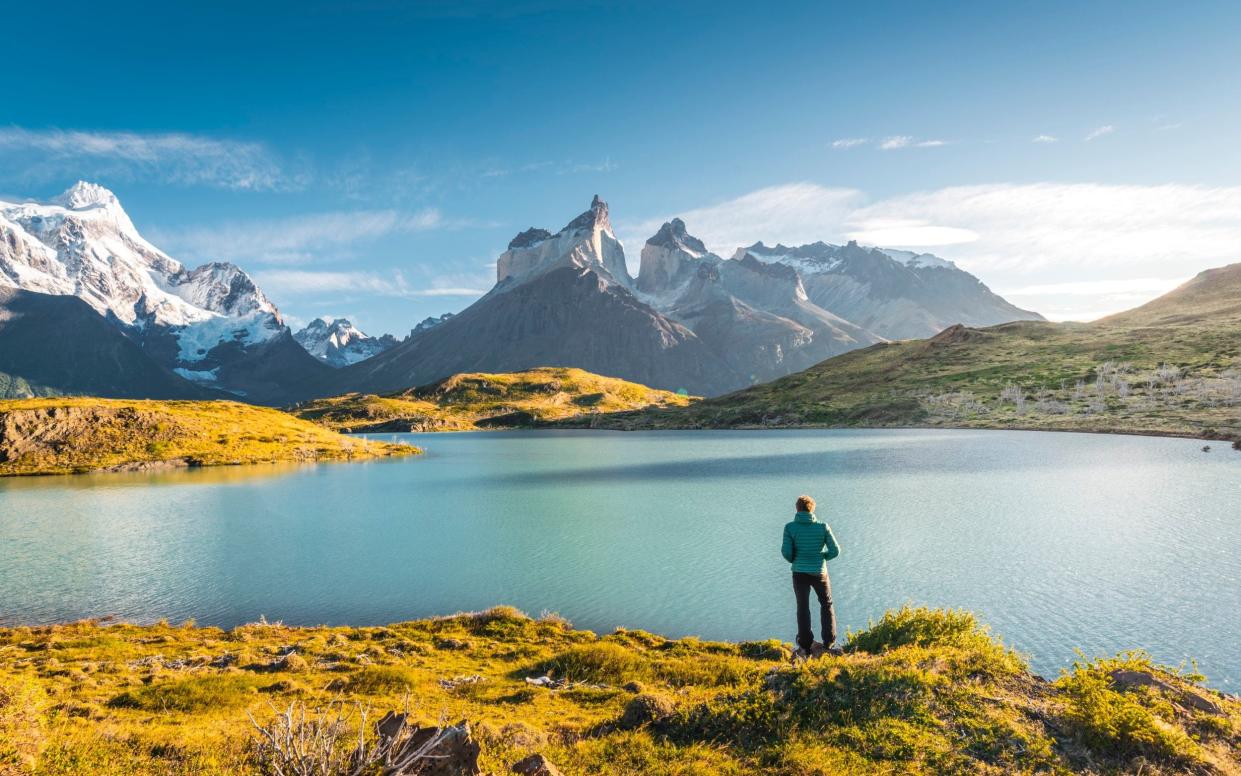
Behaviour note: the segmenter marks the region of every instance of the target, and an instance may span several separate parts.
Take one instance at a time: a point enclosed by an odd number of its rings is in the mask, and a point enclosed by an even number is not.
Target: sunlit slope
[[[980,329],[953,326],[931,339],[885,343],[830,359],[795,375],[677,410],[620,414],[595,424],[622,428],[767,426],[934,426],[1020,428],[1162,433],[1228,438],[1241,435],[1241,264],[1205,272],[1181,287],[1143,307],[1093,323],[1016,322]]]
[[[351,394],[303,403],[290,409],[296,416],[341,431],[467,430],[477,428],[518,427],[569,417],[584,417],[586,421],[600,414],[647,407],[682,407],[690,404],[690,397],[572,368],[539,368],[519,372],[495,374],[477,373],[459,374],[428,385],[388,395]]]
[[[349,438],[273,409],[226,401],[115,400],[91,398],[47,398],[0,401],[0,475],[49,474],[104,470],[281,462],[358,459],[415,453],[415,448]]]

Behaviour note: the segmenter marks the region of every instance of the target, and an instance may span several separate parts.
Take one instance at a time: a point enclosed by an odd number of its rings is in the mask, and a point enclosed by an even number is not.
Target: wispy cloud
[[[735,247],[759,241],[810,242],[819,239],[831,239],[839,234],[839,227],[850,213],[866,201],[861,191],[843,188],[826,188],[812,183],[793,183],[761,189],[731,200],[662,217],[619,224],[619,231],[626,245],[629,258],[635,258],[647,238],[654,234],[665,220],[674,216],[682,216],[693,233],[704,239],[711,248],[726,255]]]
[[[484,178],[492,178],[544,172],[559,175],[590,173],[608,173],[619,169],[619,165],[609,157],[605,157],[601,160],[593,162],[555,161],[546,160],[513,165],[493,164],[484,167],[478,175]]]
[[[909,135],[898,135],[885,138],[880,142],[878,146],[880,150],[896,150],[908,148],[930,148],[943,146],[947,144],[947,141],[936,139],[929,139],[921,140]]]
[[[325,256],[339,257],[342,251],[348,253],[356,246],[392,234],[404,234],[469,225],[467,221],[445,219],[437,209],[431,208],[409,213],[392,210],[348,211],[330,212],[276,219],[235,222],[177,230],[151,230],[152,241],[180,258],[199,261],[225,260],[237,263],[288,264],[308,263]]]
[[[421,286],[411,284],[401,271],[394,270],[386,273],[378,272],[357,272],[272,269],[255,273],[256,280],[271,293],[277,295],[301,295],[323,293],[338,295],[359,294],[405,298],[440,297],[465,297],[480,296],[486,293],[486,289],[466,287],[429,285]]]
[[[1038,134],[1031,141],[1035,143],[1049,144],[1058,142],[1058,138],[1048,134]]]
[[[1084,139],[1086,142],[1090,142],[1115,132],[1115,127],[1112,125],[1104,125],[1096,128],[1087,134]]]
[[[1162,294],[1186,282],[1187,277],[1175,278],[1130,278],[1106,280],[1076,281],[1030,285],[1000,290],[1001,295],[1014,297],[1037,296],[1056,294],[1075,296],[1093,296],[1103,294]]]
[[[268,190],[301,188],[306,182],[305,174],[290,174],[264,144],[179,133],[147,134],[128,132],[95,132],[54,129],[34,130],[17,127],[0,128],[0,158],[14,175],[24,181],[46,179],[67,174],[80,177],[125,177],[131,179],[149,179],[181,185],[204,185],[229,189]]]
[[[842,138],[834,140],[831,144],[831,147],[835,149],[848,149],[863,145],[869,141],[865,138]]]

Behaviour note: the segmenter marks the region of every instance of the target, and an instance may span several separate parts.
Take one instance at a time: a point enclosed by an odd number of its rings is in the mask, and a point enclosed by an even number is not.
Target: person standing
[[[796,514],[793,520],[784,526],[781,555],[791,564],[793,588],[796,600],[797,642],[799,648],[807,655],[818,654],[820,649],[835,652],[836,624],[829,577],[827,571],[827,562],[839,555],[840,549],[831,529],[826,523],[818,521],[815,514],[816,501],[808,495],[801,495],[796,501]],[[815,592],[820,607],[821,647],[814,642],[809,601],[810,590]]]

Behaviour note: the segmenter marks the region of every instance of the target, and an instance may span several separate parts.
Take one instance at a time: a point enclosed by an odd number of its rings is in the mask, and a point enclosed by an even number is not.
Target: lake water
[[[555,610],[581,627],[604,631],[620,626],[724,640],[794,637],[790,571],[779,555],[780,534],[799,492],[813,494],[843,547],[830,570],[842,632],[905,602],[972,609],[1048,676],[1073,660],[1075,647],[1094,655],[1141,647],[1171,665],[1194,657],[1212,685],[1236,691],[1241,677],[1241,455],[1219,444],[1208,454],[1193,440],[1091,435],[972,431],[566,432],[387,435],[425,446],[426,456],[393,461],[292,467],[239,467],[163,473],[0,480],[0,621],[11,625],[110,615],[137,621],[196,619],[200,624],[231,626],[265,617],[290,623],[376,624],[509,603],[534,614]]]

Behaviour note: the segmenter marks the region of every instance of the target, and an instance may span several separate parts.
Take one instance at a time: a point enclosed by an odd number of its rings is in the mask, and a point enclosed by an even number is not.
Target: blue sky
[[[791,242],[846,239],[933,251],[958,263],[1013,300],[1058,318],[1086,318],[1137,304],[1204,268],[1241,259],[1241,162],[1236,137],[1241,118],[1241,5],[1233,3],[812,3],[372,2],[222,3],[191,10],[187,4],[65,3],[52,18],[30,3],[6,10],[6,96],[0,120],[0,200],[48,199],[80,177],[111,187],[147,238],[188,264],[227,259],[247,268],[291,319],[346,314],[368,331],[405,333],[422,316],[461,309],[491,285],[494,259],[514,233],[532,225],[558,229],[600,193],[611,205],[614,223],[635,268],[642,240],[674,214],[721,253],[757,239]]]

